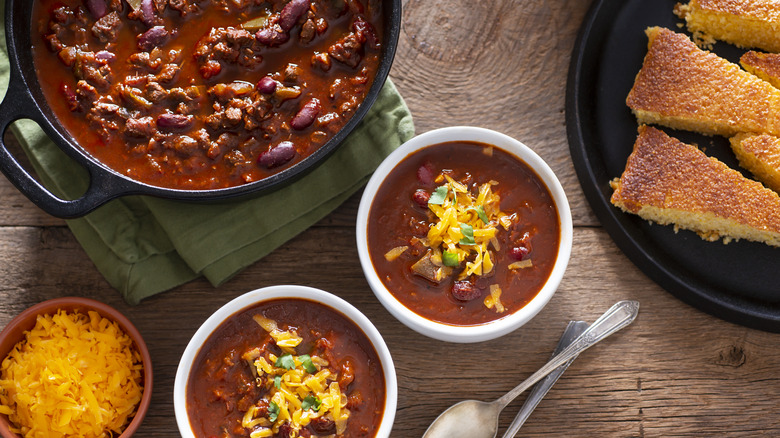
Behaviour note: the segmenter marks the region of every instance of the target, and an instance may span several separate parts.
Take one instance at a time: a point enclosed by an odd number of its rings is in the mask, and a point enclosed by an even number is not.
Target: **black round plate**
[[[608,182],[621,175],[637,136],[637,121],[624,103],[647,50],[646,27],[661,26],[680,32],[686,32],[680,19],[672,13],[676,0],[595,0],[581,30],[573,52],[568,78],[566,108],[567,131],[573,162],[585,195],[600,221],[622,251],[648,276],[679,299],[699,309],[731,322],[772,332],[780,332],[780,249],[742,240],[727,244],[704,241],[693,232],[681,230],[675,234],[673,227],[651,224],[637,216],[624,213],[609,202],[612,191]],[[667,133],[685,142],[695,144],[735,169],[740,169],[726,138],[705,136],[661,127]],[[735,63],[744,51],[719,42],[712,50]]]

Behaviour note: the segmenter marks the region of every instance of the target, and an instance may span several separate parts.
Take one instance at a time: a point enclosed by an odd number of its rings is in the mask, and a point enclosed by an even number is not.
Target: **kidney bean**
[[[156,26],[149,29],[138,37],[137,45],[140,50],[149,51],[164,44],[167,40],[169,36],[169,32],[162,26]]]
[[[433,185],[435,178],[435,173],[433,167],[430,163],[426,163],[417,169],[417,178],[420,183],[424,185]]]
[[[255,38],[261,43],[267,46],[275,46],[280,45],[289,40],[289,34],[283,31],[276,26],[272,26],[267,28],[261,29],[255,34]]]
[[[296,150],[294,144],[289,141],[281,141],[279,144],[260,154],[258,158],[258,164],[270,169],[271,168],[279,166],[288,162],[293,159],[296,154]]]
[[[115,54],[109,51],[103,50],[102,50],[95,53],[95,59],[106,63],[110,63],[114,61],[116,58]]]
[[[514,259],[520,261],[530,253],[529,249],[523,246],[514,246],[509,249],[509,255]]]
[[[423,208],[427,208],[429,199],[430,199],[430,195],[427,191],[422,189],[419,189],[414,192],[413,197],[413,201]]]
[[[141,16],[141,21],[148,26],[152,26],[158,22],[158,18],[155,14],[153,0],[142,0],[140,4]]]
[[[277,87],[277,83],[272,77],[266,76],[259,80],[256,86],[257,90],[261,93],[266,94],[270,94],[274,93]]]
[[[188,128],[192,124],[193,120],[193,116],[187,115],[176,114],[166,113],[162,113],[157,118],[157,125],[159,128],[168,129],[179,130]]]
[[[378,50],[380,47],[379,41],[376,35],[376,33],[372,25],[368,22],[364,20],[361,16],[357,16],[355,20],[352,25],[352,28],[371,49]]]
[[[480,297],[481,293],[471,282],[467,281],[458,281],[453,284],[451,292],[454,298],[460,301],[470,301]]]
[[[336,433],[337,429],[334,421],[330,419],[322,417],[315,417],[317,418],[312,418],[309,424],[314,432],[319,435],[331,435]]]
[[[105,0],[87,0],[85,1],[88,11],[97,19],[104,17],[108,12],[108,8]]]
[[[286,32],[293,28],[300,17],[309,10],[311,4],[311,0],[292,0],[284,6],[280,13],[279,26]]]
[[[301,107],[301,108],[291,121],[290,126],[296,130],[302,130],[308,127],[313,123],[320,111],[321,107],[319,100],[314,97]]]

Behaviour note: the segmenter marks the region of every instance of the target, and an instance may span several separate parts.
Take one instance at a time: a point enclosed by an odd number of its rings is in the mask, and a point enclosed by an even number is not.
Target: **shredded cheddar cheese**
[[[6,414],[13,425],[12,431],[26,438],[93,437],[117,437],[134,414],[142,395],[142,360],[131,339],[117,324],[92,311],[86,313],[59,311],[53,315],[39,315],[34,328],[26,332],[24,340],[18,343],[0,365],[0,413]]]
[[[499,285],[493,283],[490,287],[490,295],[487,296],[484,301],[484,304],[487,308],[492,309],[495,307],[496,312],[501,313],[505,312],[505,308],[503,304],[500,300],[500,297],[502,292]]]
[[[242,420],[242,426],[251,430],[250,438],[270,437],[275,435],[282,424],[289,423],[295,434],[310,423],[313,418],[324,417],[334,421],[339,435],[345,431],[350,412],[346,407],[348,400],[337,382],[339,375],[330,369],[328,361],[316,355],[296,355],[292,348],[300,343],[301,338],[293,331],[283,331],[278,328],[275,321],[259,316],[253,318],[266,330],[285,353],[281,357],[271,353],[254,359],[253,366],[259,379],[266,381],[267,397],[270,407],[267,412],[256,405],[247,410]],[[298,339],[298,343],[293,346],[283,347],[278,342],[285,342],[292,339]],[[243,359],[252,357],[250,352]]]
[[[500,210],[500,197],[491,188],[499,183],[492,180],[481,185],[476,193],[472,193],[467,186],[446,174],[440,174],[436,179],[437,183],[447,183],[437,188],[428,204],[433,220],[426,237],[420,242],[430,250],[411,267],[413,271],[437,283],[453,273],[455,267],[462,267],[456,280],[460,281],[472,276],[486,276],[492,273],[495,266],[493,252],[501,249],[496,235],[501,228],[507,231],[516,219],[516,215],[508,215]],[[495,294],[491,286],[491,295],[485,299],[485,306],[500,313],[506,310],[499,300],[500,288]]]

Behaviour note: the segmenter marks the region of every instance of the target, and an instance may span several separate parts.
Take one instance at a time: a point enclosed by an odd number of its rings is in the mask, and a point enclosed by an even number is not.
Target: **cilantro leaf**
[[[268,418],[272,423],[276,421],[278,417],[280,410],[279,406],[274,402],[273,401],[269,403],[268,410]]]
[[[459,242],[459,244],[464,245],[475,245],[475,242],[473,234],[473,227],[470,225],[461,223],[460,226],[461,233],[463,234],[463,238]]]
[[[311,374],[317,373],[317,369],[313,363],[311,357],[308,355],[302,355],[297,358],[302,362],[302,365],[304,369],[304,370]]]
[[[277,359],[274,365],[277,367],[286,369],[290,370],[295,368],[295,363],[291,354],[284,354]]]
[[[443,185],[436,188],[429,199],[428,203],[431,204],[439,205],[443,204],[446,199],[448,192],[448,185]]]
[[[445,250],[444,250],[442,254],[442,261],[445,266],[454,267],[459,266],[458,254]]]
[[[274,375],[274,386],[277,388],[281,389],[281,377],[280,375],[276,375],[275,377]]]
[[[312,395],[309,395],[303,399],[301,407],[303,410],[307,410],[311,409],[315,411],[319,410],[322,403],[320,399]]]
[[[483,206],[480,205],[475,208],[471,208],[476,211],[478,216],[483,222],[483,223],[488,224],[489,221]]]

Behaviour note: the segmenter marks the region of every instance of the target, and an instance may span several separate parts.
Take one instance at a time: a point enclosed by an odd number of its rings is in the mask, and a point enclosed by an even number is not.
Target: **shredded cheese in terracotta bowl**
[[[128,319],[108,305],[87,298],[68,297],[46,301],[27,309],[10,322],[0,334],[0,414],[0,435],[4,438],[70,437],[97,438],[128,438],[137,430],[149,406],[152,389],[152,371],[150,355],[140,334]]]

